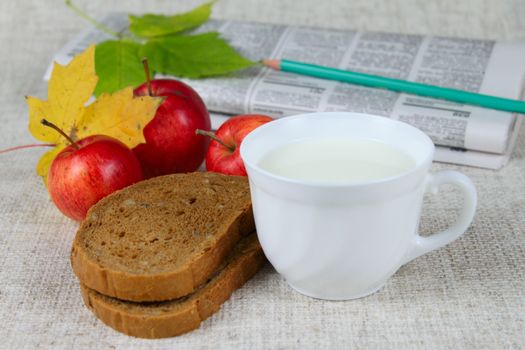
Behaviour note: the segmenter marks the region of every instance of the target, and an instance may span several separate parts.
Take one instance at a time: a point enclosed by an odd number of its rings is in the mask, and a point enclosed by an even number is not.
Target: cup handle
[[[445,230],[427,237],[423,237],[418,234],[415,235],[412,245],[407,254],[403,263],[404,264],[424,254],[442,247],[450,243],[460,237],[467,230],[473,219],[476,208],[477,200],[477,193],[474,185],[470,179],[463,174],[456,171],[442,171],[437,173],[427,175],[427,187],[426,191],[430,191],[433,194],[437,194],[441,185],[446,184],[451,184],[460,188],[464,198],[464,202],[458,219],[451,227]]]

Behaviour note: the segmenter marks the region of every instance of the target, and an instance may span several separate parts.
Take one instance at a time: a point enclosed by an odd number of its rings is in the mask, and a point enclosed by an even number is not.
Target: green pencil
[[[266,66],[278,70],[316,77],[326,79],[339,81],[376,88],[381,88],[394,91],[401,92],[451,101],[460,103],[474,105],[499,110],[525,114],[525,102],[516,100],[481,94],[413,82],[338,69],[310,64],[286,60],[265,59],[261,62]]]

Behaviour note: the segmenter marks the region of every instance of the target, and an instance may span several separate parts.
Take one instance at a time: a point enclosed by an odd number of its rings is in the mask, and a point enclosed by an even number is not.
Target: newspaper
[[[522,119],[515,114],[451,102],[275,71],[258,66],[225,77],[194,80],[183,79],[201,95],[212,115],[212,125],[217,128],[229,115],[245,113],[267,114],[277,118],[295,114],[322,111],[348,111],[369,113],[389,117],[414,125],[429,135],[437,146],[435,160],[496,169],[502,167],[509,159]],[[216,30],[244,55],[253,60],[265,58],[283,58],[344,69],[516,99],[521,98],[525,77],[525,43],[514,43],[392,33],[366,32],[232,21],[210,20],[195,32]],[[91,43],[109,39],[107,35],[92,27],[86,29],[59,51],[53,60],[66,64],[73,55],[83,50]],[[102,21],[116,31],[126,31],[128,26],[126,14],[112,13]]]

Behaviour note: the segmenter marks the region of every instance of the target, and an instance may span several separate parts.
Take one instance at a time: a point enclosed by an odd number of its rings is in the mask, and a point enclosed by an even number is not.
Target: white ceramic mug
[[[419,256],[448,244],[463,234],[473,220],[477,199],[476,189],[468,177],[456,171],[445,171],[429,174],[435,147],[427,135],[410,125],[383,117],[347,112],[305,114],[284,118],[264,125],[251,132],[242,142],[240,152],[248,173],[257,233],[265,254],[274,267],[295,290],[312,297],[333,300],[344,300],[362,297],[379,290],[400,266]],[[329,138],[374,139],[392,146],[410,155],[416,162],[412,168],[396,176],[358,184],[325,184],[291,179],[275,175],[261,168],[258,162],[269,152],[292,142],[306,138]],[[451,184],[461,188],[464,198],[464,204],[458,219],[450,228],[428,237],[422,237],[417,232],[424,192],[429,191],[435,193],[442,184]]]

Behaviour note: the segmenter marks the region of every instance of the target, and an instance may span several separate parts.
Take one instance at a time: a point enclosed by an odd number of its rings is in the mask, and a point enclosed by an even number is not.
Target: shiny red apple
[[[111,137],[100,135],[93,135],[73,143],[61,151],[53,161],[50,167],[47,179],[47,185],[52,200],[61,212],[72,219],[79,221],[84,219],[89,208],[101,199],[115,191],[137,182],[143,179],[141,167],[139,162],[131,150],[121,142]]]
[[[240,146],[245,136],[253,130],[261,125],[273,120],[271,117],[263,115],[241,115],[231,118],[224,123],[214,134],[199,132],[201,134],[211,136],[212,140],[209,146],[206,156],[206,170],[231,175],[238,175],[245,176],[247,175],[245,167],[240,155]]]
[[[133,150],[141,164],[146,178],[173,173],[195,171],[201,164],[204,159],[209,140],[194,133],[196,129],[210,130],[211,124],[209,115],[205,105],[201,98],[191,87],[184,83],[173,79],[159,79],[149,81],[149,74],[146,68],[147,82],[134,90],[135,96],[149,95],[166,97],[159,107],[154,118],[144,127],[143,132],[146,142],[137,146]]]

